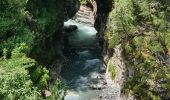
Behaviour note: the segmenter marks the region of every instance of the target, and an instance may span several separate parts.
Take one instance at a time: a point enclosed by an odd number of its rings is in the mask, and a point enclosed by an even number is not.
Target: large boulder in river
[[[70,26],[65,26],[64,29],[65,32],[72,32],[78,29],[79,28],[75,25],[68,25]]]

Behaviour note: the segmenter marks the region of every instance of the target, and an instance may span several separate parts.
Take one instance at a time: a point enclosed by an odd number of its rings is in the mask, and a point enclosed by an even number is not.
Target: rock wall
[[[28,3],[28,8],[27,8],[29,12],[28,21],[29,26],[35,34],[35,36],[33,48],[31,53],[30,56],[43,65],[47,66],[49,67],[50,75],[50,79],[51,81],[55,80],[58,75],[59,77],[60,70],[61,65],[64,59],[64,57],[62,53],[63,46],[63,29],[64,21],[73,17],[79,9],[80,4],[79,1],[80,0],[49,0],[51,1],[45,0],[29,0]]]
[[[96,0],[97,10],[95,18],[95,27],[97,30],[99,34],[103,34],[106,28],[107,19],[109,15],[109,13],[112,9],[112,0]]]
[[[108,46],[108,42],[105,38],[104,40],[104,33],[107,27],[107,20],[109,16],[109,14],[111,11],[113,7],[112,6],[112,0],[96,0],[94,4],[93,2],[94,8],[93,6],[94,10],[94,13],[95,17],[94,15],[95,21],[94,26],[98,32],[97,36],[99,43],[99,45],[102,49],[102,53],[104,54],[102,54],[104,58],[103,60],[107,62],[109,57],[113,56],[112,55],[113,49],[109,49]],[[97,12],[96,10],[97,8]]]
[[[75,21],[87,24],[91,26],[94,26],[94,16],[93,12],[91,8],[84,5],[81,5],[79,10],[73,18],[74,21],[75,19]]]
[[[98,38],[99,44],[102,49],[103,60],[106,66],[106,71],[105,78],[107,82],[107,86],[108,86],[105,90],[104,88],[104,92],[105,93],[101,94],[103,99],[104,94],[105,95],[109,98],[120,100],[131,100],[134,98],[131,96],[125,96],[125,95],[121,93],[124,83],[124,82],[126,78],[125,63],[124,58],[122,53],[123,51],[121,44],[118,45],[114,48],[110,48],[108,43],[108,39],[106,38],[105,37],[106,34],[105,33],[110,25],[111,24],[107,21],[112,19],[111,16],[109,16],[113,9],[113,4],[112,0],[96,0],[96,3],[93,3],[94,8],[97,8],[96,12],[94,9],[94,15],[95,21],[94,25],[96,29],[98,32],[97,36]],[[111,79],[111,74],[110,76],[109,68],[110,64],[114,66],[115,68],[115,80]],[[109,94],[111,93],[112,95]]]
[[[28,5],[28,9],[30,14],[35,22],[30,25],[35,33],[39,33],[40,34],[36,34],[35,40],[36,44],[35,44],[31,54],[33,58],[37,59],[39,61],[44,64],[48,65],[52,63],[56,57],[59,57],[60,60],[62,55],[61,53],[62,45],[62,30],[64,22],[65,19],[73,17],[78,10],[79,8],[79,1],[77,0],[51,0],[50,2],[46,0],[29,0]]]
[[[80,4],[79,0],[64,0],[65,6],[64,4],[65,14],[65,20],[71,19],[74,15],[75,17],[75,15],[78,11],[80,8]]]

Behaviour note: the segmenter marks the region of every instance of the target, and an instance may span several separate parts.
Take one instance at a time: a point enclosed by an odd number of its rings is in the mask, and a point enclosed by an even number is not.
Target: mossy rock
[[[116,70],[114,65],[110,63],[109,65],[109,69],[108,70],[111,76],[111,79],[114,80],[116,75]]]

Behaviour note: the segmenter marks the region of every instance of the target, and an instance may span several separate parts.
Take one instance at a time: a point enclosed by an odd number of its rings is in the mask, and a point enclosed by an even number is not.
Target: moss
[[[108,70],[111,76],[111,79],[114,80],[116,75],[116,70],[114,65],[110,63],[109,65],[109,69]]]

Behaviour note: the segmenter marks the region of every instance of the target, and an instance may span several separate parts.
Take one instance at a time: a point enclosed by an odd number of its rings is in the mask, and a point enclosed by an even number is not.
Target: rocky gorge
[[[170,28],[169,23],[170,2],[167,0],[129,0],[127,3],[127,0],[49,0],[23,0],[22,2],[18,0],[4,0],[0,2],[0,53],[0,84],[0,97],[3,100],[13,100],[17,99],[26,100],[40,100],[44,99],[51,100],[130,100],[169,100],[170,82],[170,63],[169,59],[170,57]]]
[[[85,81],[89,84],[85,84],[85,86],[89,86],[92,90],[97,90],[101,91],[101,93],[97,93],[97,97],[92,98],[98,100],[109,100],[130,99],[134,99],[133,96],[126,96],[126,95],[122,93],[123,87],[124,89],[125,82],[129,77],[133,76],[134,70],[130,68],[127,68],[127,61],[124,54],[124,43],[122,44],[118,44],[114,47],[109,48],[110,42],[109,44],[109,40],[108,36],[106,39],[106,32],[111,28],[111,30],[115,28],[114,27],[110,27],[111,25],[115,23],[116,22],[110,23],[111,21],[109,20],[114,20],[112,17],[112,13],[114,9],[114,5],[112,0],[104,0],[106,1],[100,0],[90,1],[85,4],[80,4],[78,0],[74,0],[68,1],[67,0],[62,2],[67,2],[67,3],[63,5],[65,6],[63,10],[61,10],[62,15],[64,11],[65,13],[63,14],[67,17],[61,17],[64,18],[61,23],[61,27],[60,27],[58,32],[56,32],[61,34],[55,34],[54,39],[53,39],[55,44],[54,45],[55,49],[55,53],[58,53],[56,57],[59,57],[57,61],[54,61],[54,62],[50,68],[50,72],[51,80],[55,80],[62,72],[62,68],[67,69],[62,65],[66,60],[71,55],[73,56],[79,54],[77,55],[82,56],[81,51],[76,51],[77,49],[73,46],[77,43],[74,43],[70,42],[75,40],[68,41],[69,35],[65,35],[65,34],[74,32],[75,31],[79,29],[75,24],[75,26],[71,24],[68,28],[67,26],[64,27],[62,23],[67,20],[71,19],[79,23],[81,23],[85,25],[94,27],[96,29],[97,33],[95,38],[96,38],[94,47],[99,49],[98,50],[99,56],[101,56],[99,62],[98,60],[94,60],[94,62],[97,62],[102,63],[99,71],[100,73],[96,75],[90,76],[89,75],[90,79]],[[115,69],[115,77],[113,80],[111,74],[109,71],[109,66],[111,66],[114,65]],[[74,54],[72,55],[73,54],[66,55],[65,56],[65,52],[70,52]],[[88,49],[89,47],[84,46],[83,49]],[[89,51],[85,52],[86,56],[87,56]],[[87,59],[86,63],[90,63]],[[95,66],[95,64],[93,64],[89,66]],[[81,78],[78,82],[80,81],[81,84],[81,80]],[[63,72],[66,73],[70,73],[68,72]],[[67,49],[70,48],[72,49]],[[89,48],[92,49],[94,48]],[[69,50],[71,51],[66,51]]]
[[[123,81],[124,76],[123,73],[125,69],[119,67],[125,66],[123,65],[122,64],[123,62],[122,58],[123,60],[122,56],[120,56],[122,52],[122,50],[116,49],[116,51],[118,51],[113,54],[113,50],[109,50],[108,48],[107,41],[105,41],[104,36],[104,32],[106,28],[107,17],[109,17],[105,15],[108,15],[109,11],[99,11],[105,9],[109,10],[107,9],[109,8],[105,8],[105,6],[99,3],[99,5],[97,5],[97,0],[95,3],[95,1],[90,3],[91,6],[90,7],[86,5],[81,5],[79,10],[72,19],[77,22],[82,23],[88,26],[94,26],[98,30],[96,35],[97,41],[96,40],[97,47],[101,52],[101,56],[103,56],[103,58],[101,67],[100,74],[92,76],[94,77],[86,82],[89,83],[90,81],[89,88],[90,88],[94,90],[98,90],[102,92],[97,95],[91,100],[117,100],[121,99],[121,89],[124,79]],[[110,58],[111,60],[110,62],[114,61],[118,63],[118,64],[116,67],[116,76],[115,81],[112,80],[109,71],[108,73],[108,69],[107,64],[109,67],[109,63],[108,65]],[[118,58],[116,58],[117,56],[112,59],[112,55],[119,55],[118,56]],[[110,4],[111,2],[110,0],[103,4]],[[104,8],[98,8],[99,10],[98,12],[97,8],[98,6]],[[108,9],[111,9],[111,5],[110,8]],[[119,60],[119,62],[116,61]],[[69,99],[67,100],[72,100],[70,99]],[[98,2],[100,2],[99,0]],[[64,73],[66,73],[65,71]],[[95,95],[94,93],[93,95]],[[83,98],[82,100],[84,100]]]
[[[99,84],[90,85],[94,89],[99,89],[104,92],[98,95],[97,100],[110,100],[114,99],[117,100],[121,99],[128,100],[132,100],[140,97],[135,95],[131,95],[134,93],[128,93],[126,90],[128,83],[131,79],[136,77],[135,70],[137,70],[130,67],[133,66],[138,66],[136,62],[138,62],[136,58],[134,56],[133,61],[134,65],[129,65],[130,61],[129,60],[132,55],[130,53],[129,58],[128,58],[126,54],[127,50],[131,49],[126,47],[127,45],[132,44],[132,46],[134,42],[127,40],[130,39],[134,39],[140,37],[140,33],[141,35],[145,29],[143,31],[143,26],[141,25],[137,26],[137,27],[136,31],[131,33],[131,31],[126,35],[128,36],[122,36],[120,40],[114,41],[110,41],[110,40],[119,38],[119,34],[116,34],[117,30],[113,24],[117,24],[115,11],[118,10],[113,7],[118,6],[117,3],[112,3],[112,0],[108,0],[104,1],[100,0],[95,0],[97,1],[89,1],[88,3],[81,6],[80,9],[73,19],[79,22],[84,23],[88,25],[94,26],[97,31],[97,44],[101,51],[103,65],[103,69],[105,69],[104,74],[101,75],[103,76],[99,76],[99,81],[101,78],[101,82],[99,82]],[[122,22],[123,33],[126,33],[127,29],[124,28],[124,24],[127,22]],[[109,70],[109,66],[114,67],[115,72],[110,72]],[[165,90],[163,94],[162,93],[158,94],[163,98],[166,98],[165,94],[166,94]],[[167,50],[164,44],[161,44],[164,49],[162,52],[166,52]],[[157,86],[152,87],[151,83],[149,81],[151,80],[147,79],[148,83],[152,88],[157,88]],[[144,97],[145,99],[145,96],[141,96],[146,93],[141,93],[137,90],[142,98]],[[160,60],[162,60],[158,57],[155,57],[154,54],[152,55],[155,59]],[[116,33],[112,36],[108,36],[106,35],[111,35],[112,31]],[[155,62],[155,66],[161,66],[163,65],[156,64]],[[162,55],[162,56],[166,55],[169,56],[167,53]],[[140,63],[141,58],[138,58],[138,59]],[[163,58],[168,59],[168,56]],[[120,16],[120,18],[120,23],[122,20]],[[168,63],[164,64],[169,66]],[[161,83],[154,83],[157,84],[163,84]],[[145,36],[147,32],[144,32]],[[132,80],[130,84],[133,84]],[[161,90],[157,89],[159,90],[157,91],[163,91]],[[125,41],[129,41],[126,43]],[[166,59],[165,61],[162,62],[166,62]],[[125,38],[124,42],[123,40]]]

